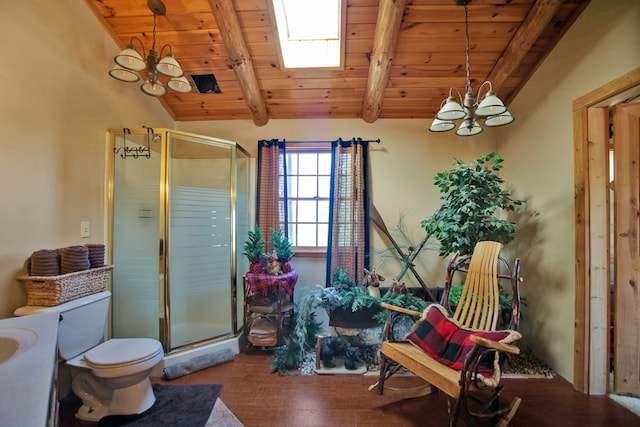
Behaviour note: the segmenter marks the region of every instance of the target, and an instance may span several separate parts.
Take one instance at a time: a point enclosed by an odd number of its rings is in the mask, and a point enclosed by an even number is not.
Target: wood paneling
[[[179,120],[252,119],[258,125],[266,123],[269,118],[328,117],[362,117],[370,121],[380,118],[433,117],[452,85],[463,91],[466,83],[464,9],[453,1],[429,0],[346,0],[346,44],[343,70],[318,71],[280,70],[276,39],[267,0],[226,0],[222,15],[216,16],[209,0],[165,0],[167,15],[157,17],[157,48],[169,42],[188,79],[191,74],[213,73],[224,84],[222,96],[195,93],[161,100],[172,116]],[[538,65],[587,4],[588,0],[551,1],[547,0],[519,0],[507,1],[473,0],[469,5],[470,65],[473,90],[477,91],[481,82],[490,77],[501,99],[509,104]],[[126,46],[132,36],[140,38],[148,51],[152,42],[153,17],[146,0],[85,0],[120,47]],[[351,99],[344,96],[323,97],[322,108],[315,106],[318,90],[327,92],[350,89],[361,105],[360,109],[353,109]],[[298,90],[314,91],[308,98],[308,105],[300,104],[301,111],[292,110],[286,100],[287,93],[294,99],[301,100]],[[244,111],[219,109],[216,105],[236,98],[238,89],[245,104]],[[390,94],[402,94],[406,107],[389,101]],[[269,91],[278,91],[277,99],[284,102],[265,104]],[[180,107],[181,102],[192,103],[196,98],[200,108]],[[235,27],[226,37],[221,30],[231,25]],[[397,26],[397,42],[390,39]],[[229,70],[233,71],[234,85],[229,80]],[[379,11],[398,9],[394,14]]]

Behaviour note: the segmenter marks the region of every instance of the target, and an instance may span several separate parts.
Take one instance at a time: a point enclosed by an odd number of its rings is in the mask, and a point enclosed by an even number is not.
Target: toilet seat
[[[126,338],[124,339],[111,339],[66,362],[68,365],[91,370],[96,377],[103,378],[117,378],[136,374],[152,368],[163,360],[164,356],[163,348],[159,341],[147,338]]]
[[[163,352],[161,344],[156,339],[142,338],[126,338],[124,339],[111,339],[87,351],[84,355],[84,360],[88,366],[92,368],[105,369],[123,367],[139,364],[151,359],[155,358],[158,354]]]

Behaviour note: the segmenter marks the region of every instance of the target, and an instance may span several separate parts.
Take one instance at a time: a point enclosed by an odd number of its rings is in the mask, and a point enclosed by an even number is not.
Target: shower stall
[[[112,276],[111,336],[115,338],[136,337],[150,337],[161,341],[167,355],[237,338],[242,329],[242,272],[249,268],[241,252],[249,224],[250,159],[247,152],[234,142],[168,129],[154,129],[145,127],[138,129],[117,129],[109,131],[110,158],[109,195],[109,257],[115,267]]]

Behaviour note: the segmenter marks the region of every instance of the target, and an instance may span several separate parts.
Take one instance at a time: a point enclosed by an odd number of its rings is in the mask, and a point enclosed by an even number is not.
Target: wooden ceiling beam
[[[254,123],[258,126],[263,126],[268,122],[269,118],[267,107],[262,95],[255,73],[251,57],[247,48],[237,14],[232,1],[224,0],[209,0],[210,7],[218,25],[224,45],[239,83],[244,98],[253,118]]]
[[[498,60],[487,78],[492,84],[495,92],[499,91],[519,65],[522,60],[545,29],[555,14],[557,13],[563,2],[562,0],[537,0],[505,50],[502,55]]]
[[[385,91],[389,77],[389,73],[407,0],[380,0],[372,52],[370,56],[369,74],[362,107],[362,118],[369,123],[373,123],[379,116]]]

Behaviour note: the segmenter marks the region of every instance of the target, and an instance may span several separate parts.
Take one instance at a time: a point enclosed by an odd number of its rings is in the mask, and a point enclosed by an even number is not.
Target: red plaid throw
[[[293,299],[293,294],[298,278],[297,272],[293,271],[292,272],[283,274],[278,276],[265,274],[246,273],[246,278],[251,290],[252,294],[260,294],[266,296],[271,292],[275,292],[277,290],[278,280],[282,281],[282,290],[287,293],[287,295]]]
[[[492,332],[466,329],[460,326],[453,320],[448,317],[445,308],[438,304],[432,304],[426,309],[421,318],[414,326],[412,332],[408,334],[406,338],[441,363],[456,370],[461,370],[465,359],[474,344],[470,339],[470,335],[475,335],[496,341],[511,342],[512,331],[496,331]],[[478,370],[479,374],[490,377],[493,373],[493,357],[489,354],[482,358]]]

